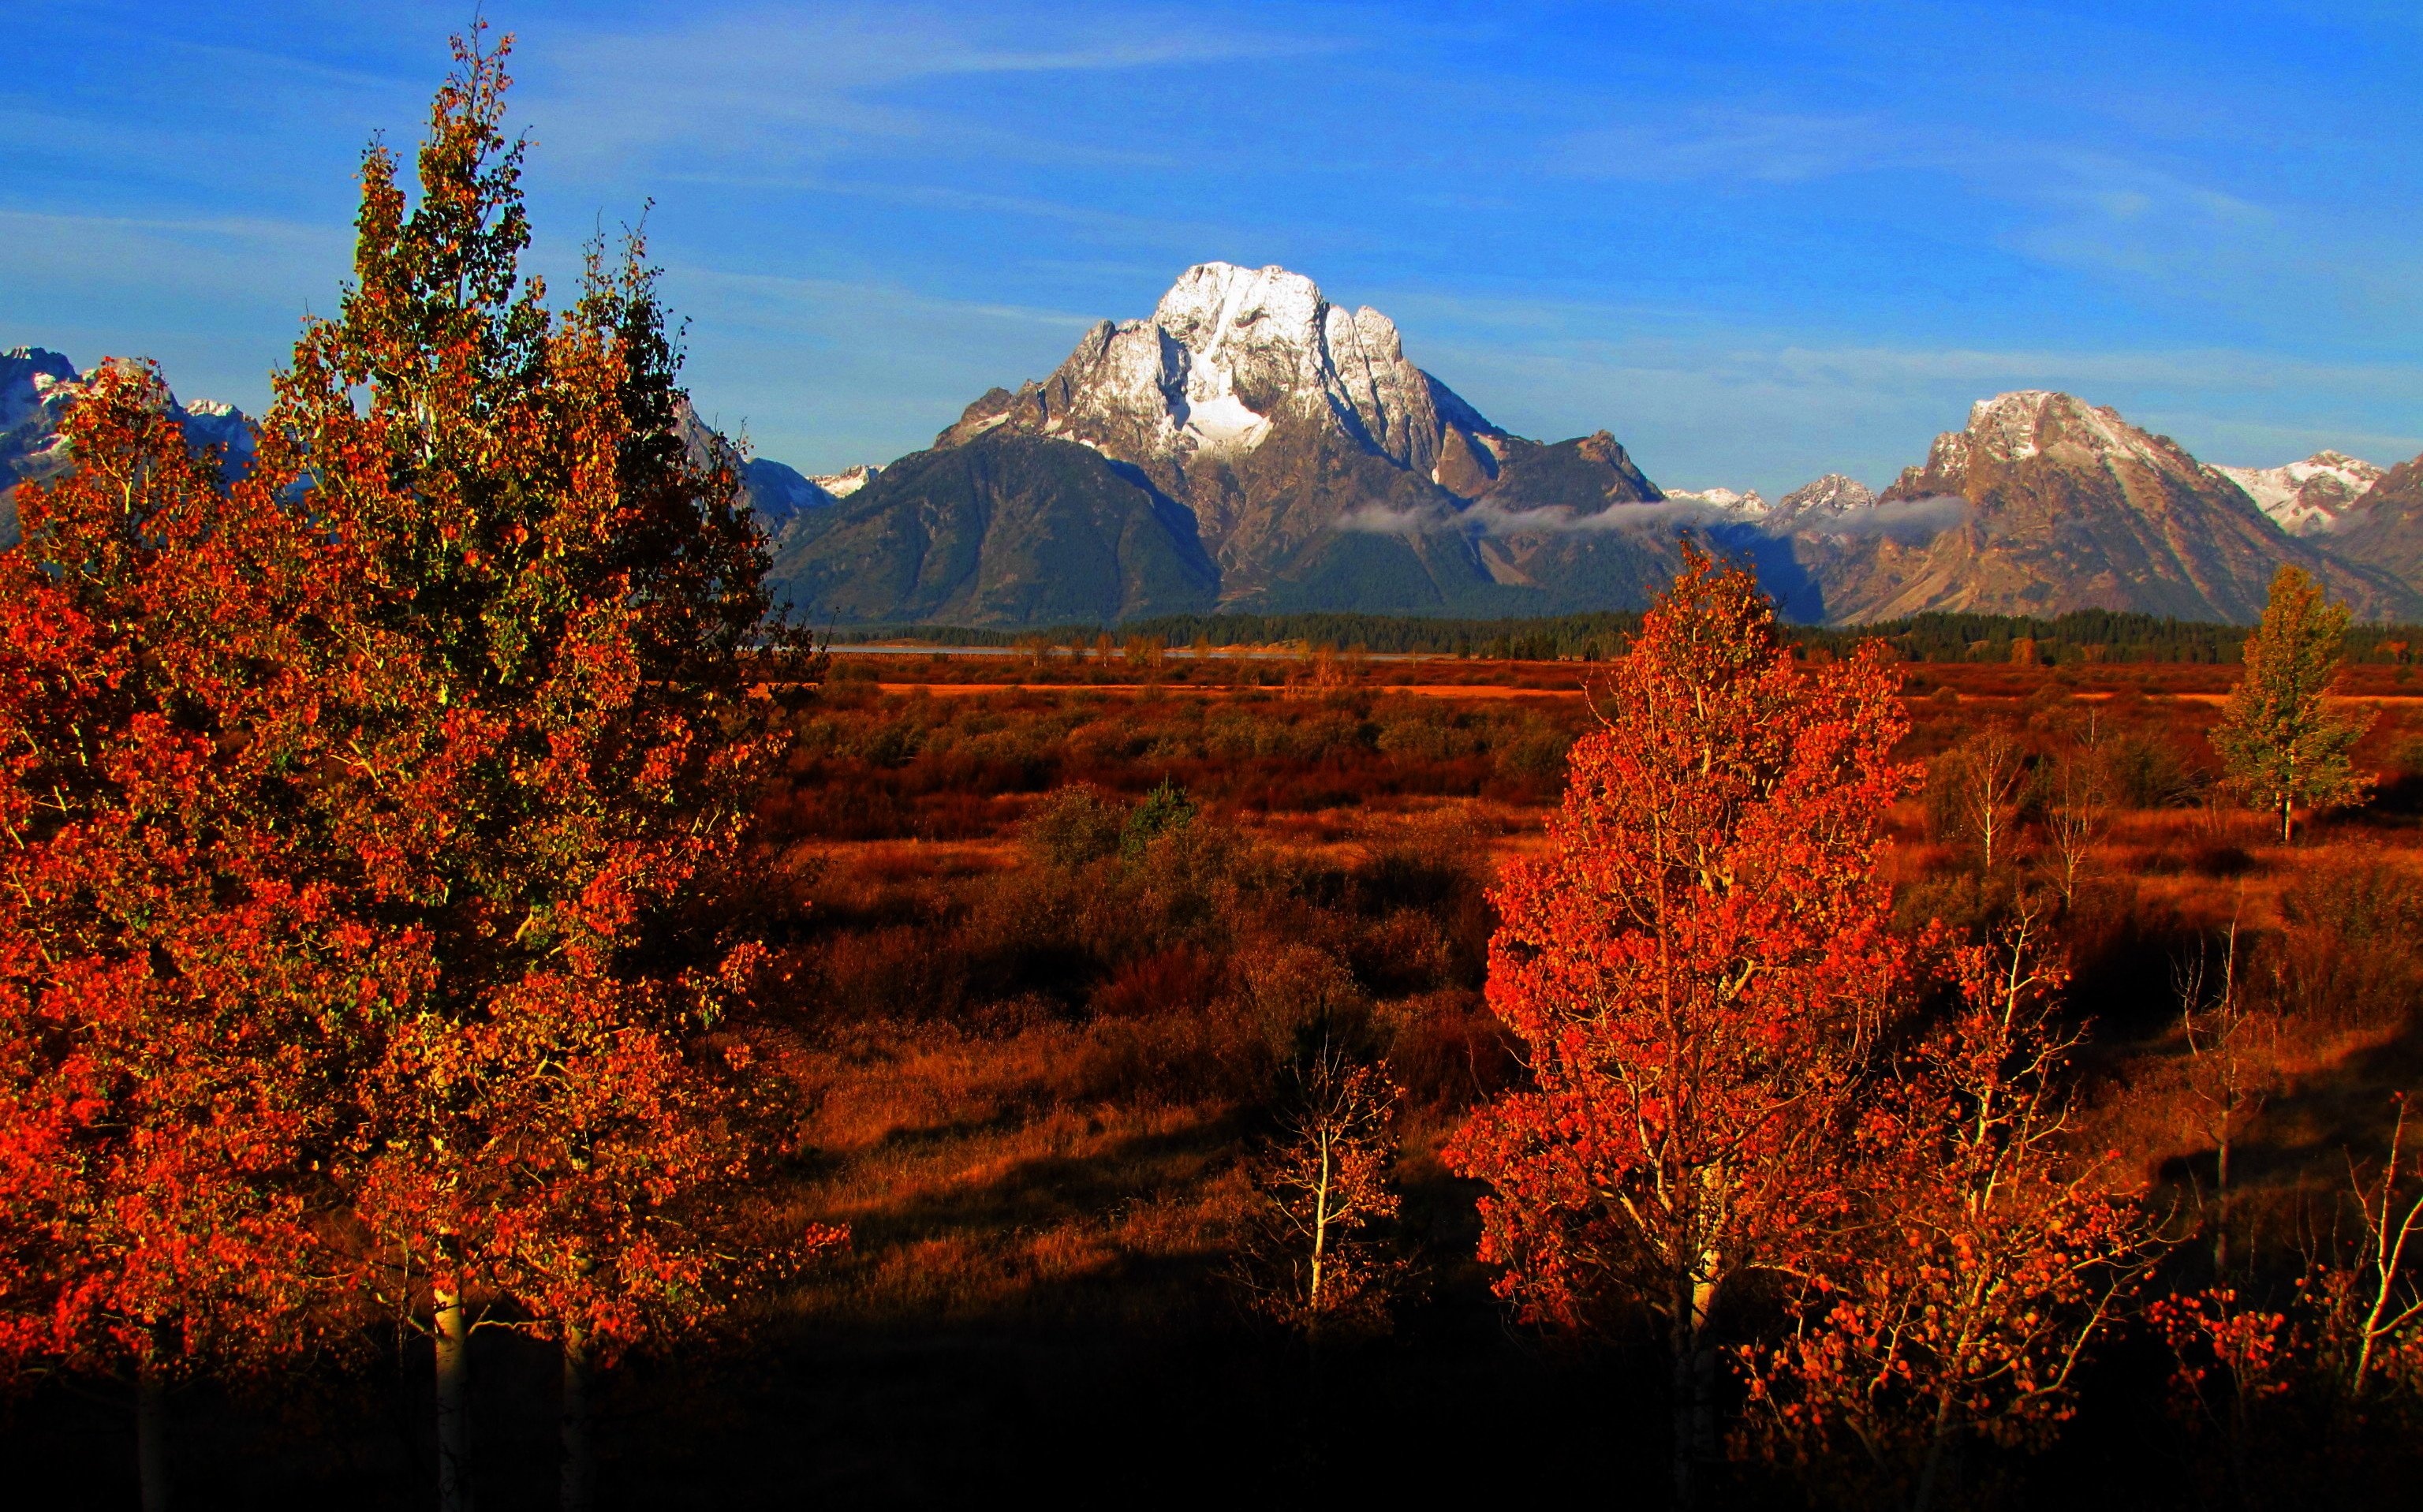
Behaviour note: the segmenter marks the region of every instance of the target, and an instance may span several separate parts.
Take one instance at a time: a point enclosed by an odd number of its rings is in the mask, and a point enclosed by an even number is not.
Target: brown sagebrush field
[[[1307,1462],[1354,1461],[1357,1478],[1407,1473],[1427,1422],[1482,1414],[1522,1440],[1542,1480],[1587,1470],[1558,1428],[1624,1378],[1606,1359],[1501,1333],[1472,1255],[1472,1189],[1446,1176],[1434,1153],[1469,1106],[1516,1074],[1504,1035],[1481,1003],[1495,865],[1532,845],[1560,791],[1562,749],[1592,716],[1587,665],[1215,661],[1110,686],[1042,685],[1011,659],[851,659],[801,721],[788,781],[766,799],[785,877],[796,1030],[785,1039],[819,1157],[784,1195],[803,1215],[851,1223],[856,1249],[775,1305],[787,1329],[896,1360],[908,1338],[993,1343],[1051,1371],[1108,1348],[1131,1387],[1034,1387],[1027,1410],[1067,1389],[1123,1423],[1116,1456],[1189,1453],[1128,1416],[1209,1412],[1244,1436],[1304,1434]],[[1908,756],[1934,763],[1977,729],[2004,727],[2039,759],[2089,732],[2110,759],[2114,800],[2064,921],[2076,975],[2071,1008],[2089,1024],[2088,1137],[2121,1150],[2185,1235],[2211,1182],[2179,1025],[2174,969],[2236,924],[2242,966],[2282,1027],[2267,1052],[2277,1087],[2239,1146],[2240,1223],[2280,1270],[2345,1183],[2348,1155],[2378,1151],[2389,1092],[2418,1084],[2411,1006],[2423,978],[2423,782],[2402,668],[2358,668],[2344,684],[2382,710],[2360,756],[2383,773],[2371,805],[2324,819],[2288,848],[2220,797],[2208,730],[2235,668],[1909,667]],[[1250,1200],[1240,1165],[1289,1025],[1326,1000],[1352,1003],[1406,1090],[1398,1156],[1426,1282],[1395,1336],[1338,1366],[1396,1382],[1308,1386],[1277,1339],[1254,1332],[1218,1279]],[[2088,1424],[2034,1473],[2141,1504],[2179,1490],[2178,1462],[2145,1455],[2161,1375],[2139,1338],[2113,1349]],[[1891,864],[1905,921],[1982,922],[2014,883],[1984,874],[1935,793],[1902,805]],[[1048,821],[1076,787],[1109,824],[1168,782],[1199,807],[1194,823],[1130,856],[1088,853]],[[999,1446],[867,1458],[869,1484],[963,1485]],[[1527,1386],[1485,1405],[1459,1383],[1512,1371]],[[2023,814],[2018,875],[2042,869],[2044,838]],[[1285,1482],[1291,1455],[1253,1456],[1262,1473]],[[1218,1364],[1170,1367],[1199,1348]]]
[[[1470,1107],[1518,1074],[1507,1035],[1482,1004],[1496,867],[1541,841],[1571,740],[1593,717],[1588,664],[1291,659],[1068,664],[914,654],[846,657],[795,712],[787,767],[762,796],[764,863],[743,897],[780,950],[779,990],[752,1032],[794,1097],[800,1151],[757,1196],[780,1218],[848,1224],[851,1249],[756,1303],[725,1333],[626,1363],[608,1384],[604,1413],[651,1429],[603,1438],[610,1500],[638,1505],[934,1504],[1029,1484],[1091,1503],[1181,1476],[1189,1500],[1435,1499],[1478,1475],[1498,1495],[1596,1484],[1600,1500],[1658,1502],[1661,1430],[1633,1339],[1588,1346],[1508,1326],[1473,1258],[1475,1187],[1446,1173],[1436,1151]],[[1935,767],[1976,731],[2001,728],[2039,764],[2089,739],[2110,772],[2111,804],[2063,909],[2074,1014],[2088,1025],[2088,1137],[2123,1153],[2182,1242],[2173,1263],[2189,1273],[2212,1172],[2174,976],[2236,925],[2237,967],[2278,1029],[2263,1049],[2272,1092],[2238,1140],[2239,1242],[2274,1278],[2291,1278],[2346,1182],[2348,1159],[2378,1154],[2390,1093],[2423,1086],[2413,1010],[2423,971],[2423,709],[2400,668],[2355,668],[2343,686],[2382,711],[2359,756],[2382,775],[2371,804],[2318,820],[2288,848],[2220,795],[2208,730],[2234,667],[1908,667],[1908,756]],[[1316,1011],[1354,1025],[1403,1089],[1394,1132],[1412,1280],[1388,1334],[1307,1353],[1249,1315],[1228,1277],[1253,1196],[1245,1172],[1291,1032]],[[413,1419],[332,1367],[325,1398],[303,1409],[226,1401],[199,1442],[246,1476],[243,1504],[385,1504],[428,1450]],[[2008,1468],[2002,1504],[2201,1505],[2197,1439],[2163,1410],[2168,1357],[2139,1329],[2104,1351],[2075,1426],[2051,1455]],[[1896,810],[1890,867],[1902,922],[1977,926],[2051,867],[2039,795],[2016,800],[2017,849],[1989,874],[1938,783]],[[546,1352],[483,1334],[481,1472],[491,1506],[546,1499]],[[2361,1461],[2278,1444],[2280,1480],[2367,1496],[2415,1471],[2412,1446],[2385,1440]],[[53,1402],[41,1428],[70,1464],[114,1466],[117,1428]]]

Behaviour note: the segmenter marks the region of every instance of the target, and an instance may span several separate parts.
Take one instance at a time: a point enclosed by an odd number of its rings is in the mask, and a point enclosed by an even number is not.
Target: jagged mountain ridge
[[[101,369],[79,370],[62,354],[39,347],[21,346],[0,353],[0,546],[14,542],[19,534],[12,489],[19,481],[46,482],[66,472],[74,465],[58,425],[67,408],[85,392]],[[773,533],[800,511],[830,505],[834,498],[816,483],[780,462],[752,457],[741,464],[744,498]],[[220,447],[229,477],[249,466],[256,446],[252,420],[231,404],[205,399],[179,402],[171,397],[172,409],[194,447]],[[685,401],[677,421],[689,444],[701,447],[709,432]]]
[[[2409,583],[2423,583],[2423,454],[2383,471],[2343,513],[2327,540],[2328,550],[2351,562],[2391,574]]]
[[[1881,496],[1841,473],[1824,476],[1769,504],[1753,491],[1659,491],[1607,432],[1548,444],[1511,435],[1405,358],[1395,326],[1374,310],[1339,311],[1295,274],[1209,264],[1188,271],[1148,321],[1098,324],[1050,378],[980,398],[926,454],[815,478],[765,457],[743,463],[748,501],[778,540],[777,579],[797,609],[861,622],[931,619],[1012,624],[1246,607],[1520,615],[1643,604],[1672,572],[1684,530],[1753,561],[1792,617],[1849,623],[1939,609],[2037,614],[2097,606],[2200,618],[2252,619],[2275,565],[2296,561],[2368,616],[2423,617],[2423,458],[2390,470],[2329,451],[2276,469],[2207,468],[2175,443],[2072,396],[2031,390],[1986,400]],[[70,464],[55,422],[88,379],[57,353],[24,346],[0,356],[0,481],[53,476]],[[178,410],[195,443],[225,445],[233,468],[249,459],[250,423],[232,406],[199,400]],[[959,452],[953,465],[908,465]]]

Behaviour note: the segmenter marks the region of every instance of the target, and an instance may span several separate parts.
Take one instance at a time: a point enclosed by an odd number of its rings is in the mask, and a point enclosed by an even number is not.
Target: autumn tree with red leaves
[[[295,632],[328,609],[316,542],[258,481],[223,489],[216,457],[192,454],[156,373],[115,365],[63,422],[75,470],[56,485],[18,490],[24,544],[0,556],[0,1349],[19,1371],[49,1364],[130,1377],[136,1386],[138,1456],[145,1506],[166,1504],[166,1389],[212,1365],[263,1363],[309,1345],[329,1259],[321,1242],[327,1195],[313,1172],[332,1152],[355,1017],[366,1004],[417,995],[424,963],[413,942],[349,922],[341,891],[309,881],[296,778],[317,753],[309,660]]]
[[[1851,1462],[1860,1504],[1931,1507],[1963,1445],[1974,1438],[2011,1447],[2040,1446],[2071,1413],[2076,1371],[2148,1262],[2153,1236],[2112,1155],[2076,1149],[2064,1088],[2065,1069],[2082,1036],[2056,1017],[2067,973],[2050,954],[2041,921],[2024,907],[1992,942],[1954,950],[1956,1006],[1915,1038],[1861,1118],[1860,1206],[1843,1252],[1813,1268],[1797,1333],[1776,1351],[1743,1348],[1754,1407],[1751,1435],[1813,1473],[1830,1458]]]
[[[696,459],[680,437],[678,363],[636,237],[615,262],[594,250],[578,301],[558,315],[518,264],[530,236],[517,183],[524,149],[502,135],[508,40],[487,49],[476,28],[434,103],[411,203],[384,148],[365,154],[355,274],[337,318],[306,328],[263,428],[291,440],[305,502],[347,588],[319,697],[340,740],[311,793],[317,821],[367,907],[389,927],[427,939],[436,971],[425,993],[384,1006],[356,1097],[357,1140],[339,1167],[381,1296],[431,1329],[436,1343],[441,1504],[467,1505],[467,1345],[475,1327],[515,1326],[562,1342],[566,1379],[566,1503],[587,1500],[585,1390],[589,1366],[659,1328],[689,1325],[714,1310],[731,1249],[714,1242],[710,1199],[744,1175],[752,1142],[736,1122],[748,1046],[721,1029],[765,954],[683,910],[683,895],[733,858],[769,740],[750,732],[743,661],[767,614],[765,542],[740,500],[736,455],[719,443]],[[831,1241],[820,1232],[788,1236],[794,1249]]]
[[[1643,1308],[1662,1322],[1673,1382],[1672,1472],[1677,1502],[1691,1501],[1698,1464],[1717,1449],[1715,1313],[1747,1277],[1797,1265],[1848,1203],[1841,1155],[1853,1091],[1905,967],[1876,863],[1888,808],[1918,777],[1890,754],[1906,727],[1888,655],[1877,646],[1809,672],[1796,665],[1750,574],[1692,552],[1612,674],[1596,728],[1575,744],[1564,807],[1550,824],[1550,854],[1511,867],[1496,898],[1503,921],[1491,946],[1487,1000],[1527,1050],[1531,1084],[1481,1109],[1449,1147],[1454,1169],[1484,1181],[1482,1260],[1505,1268],[1497,1288],[1528,1318],[1578,1323],[1613,1308]]]

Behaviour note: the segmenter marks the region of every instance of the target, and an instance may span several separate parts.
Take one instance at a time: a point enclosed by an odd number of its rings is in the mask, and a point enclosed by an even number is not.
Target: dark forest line
[[[1521,619],[1460,619],[1333,613],[1183,615],[1023,630],[923,626],[861,628],[832,632],[839,645],[906,642],[930,645],[1024,647],[1090,644],[1102,635],[1213,648],[1297,644],[1370,652],[1526,661],[1602,661],[1623,652],[1640,623],[1639,613],[1626,611]],[[1906,662],[2237,664],[2250,627],[2099,610],[2040,618],[1962,613],[1932,613],[1858,627],[1788,626],[1785,635],[1796,647],[1843,653],[1874,639],[1890,644]],[[2352,627],[2346,642],[2351,661],[2409,660],[2423,642],[2423,626],[2383,624]]]

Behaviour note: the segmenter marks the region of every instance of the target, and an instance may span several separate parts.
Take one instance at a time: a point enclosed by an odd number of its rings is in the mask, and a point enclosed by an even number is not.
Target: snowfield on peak
[[[1188,267],[1161,297],[1148,319],[1097,323],[1048,380],[980,399],[944,437],[962,441],[1019,412],[1021,428],[1085,443],[1141,462],[1156,459],[1182,469],[1198,452],[1238,456],[1257,450],[1290,420],[1336,430],[1394,464],[1428,473],[1436,464],[1441,425],[1458,425],[1476,438],[1496,432],[1466,405],[1405,358],[1397,326],[1377,310],[1334,307],[1310,279],[1280,267],[1247,268],[1214,261]]]
[[[2237,485],[2286,533],[2301,536],[2324,535],[2338,528],[2350,507],[2387,471],[2370,462],[2327,449],[2303,460],[2270,469],[2215,466],[2214,470]]]
[[[1837,516],[1875,507],[1877,501],[1876,493],[1862,483],[1840,473],[1829,473],[1785,495],[1774,510],[1779,517],[1787,517],[1811,513]]]
[[[1670,488],[1663,490],[1666,500],[1671,502],[1699,505],[1729,514],[1749,517],[1763,517],[1771,512],[1771,506],[1755,489],[1739,491],[1718,486],[1698,490]]]
[[[2005,392],[1973,404],[1966,433],[1975,455],[2002,462],[2021,461],[2067,442],[2108,461],[2126,457],[2158,469],[2178,465],[2185,456],[2175,446],[2127,422],[2114,409],[2093,405],[2065,392],[2029,390]]]
[[[835,500],[847,498],[857,492],[881,470],[879,466],[863,464],[831,474],[809,475],[808,480]]]

